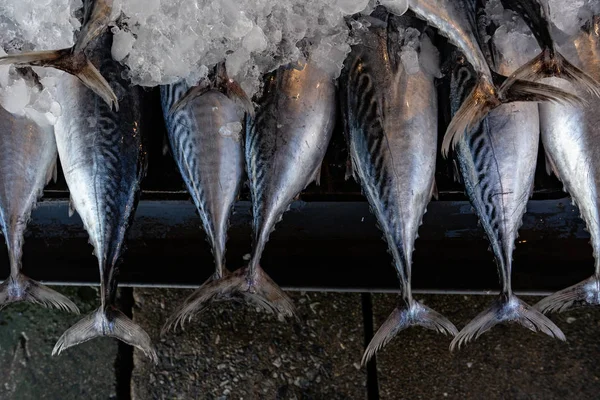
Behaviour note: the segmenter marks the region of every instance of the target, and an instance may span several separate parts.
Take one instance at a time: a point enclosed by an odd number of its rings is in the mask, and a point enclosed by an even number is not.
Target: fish
[[[107,81],[90,60],[85,51],[91,41],[105,31],[111,19],[113,0],[84,0],[84,22],[73,47],[56,50],[50,50],[12,54],[0,57],[0,65],[12,64],[22,66],[51,67],[66,72],[77,77],[87,87],[100,96],[112,109],[119,111],[119,105],[117,96]]]
[[[539,55],[525,63],[511,74],[502,86],[509,86],[517,79],[522,79],[535,81],[547,77],[560,77],[573,83],[575,87],[580,88],[595,96],[600,98],[600,83],[593,77],[573,64],[558,51],[550,29],[551,16],[549,7],[545,0],[500,0],[504,8],[516,12],[527,24],[537,41],[542,51]]]
[[[243,181],[245,164],[243,140],[243,123],[246,109],[241,102],[235,102],[239,97],[228,95],[226,87],[217,85],[213,88],[186,100],[180,101],[191,93],[197,93],[199,85],[191,87],[184,81],[160,87],[161,99],[169,144],[181,175],[199,213],[215,260],[215,270],[212,276],[179,307],[164,325],[163,334],[173,326],[182,325],[196,313],[202,312],[207,303],[203,297],[204,289],[209,283],[223,278],[228,272],[225,262],[225,252],[229,219]],[[229,79],[225,78],[220,81],[230,83]],[[218,79],[218,71],[214,79]]]
[[[49,125],[36,123],[26,115],[11,114],[0,105],[0,145],[2,152],[0,159],[0,222],[8,250],[10,263],[10,275],[0,286],[0,309],[11,303],[22,301],[36,303],[48,307],[52,307],[79,314],[79,309],[73,302],[61,294],[31,279],[22,273],[22,265],[21,261],[24,241],[24,234],[31,214],[38,200],[43,194],[43,190],[52,178],[56,179],[56,168],[57,150],[53,127]]]
[[[475,0],[408,0],[410,10],[418,17],[426,21],[435,28],[453,44],[459,48],[468,62],[473,66],[476,74],[476,80],[475,84],[451,120],[447,128],[442,142],[441,153],[445,158],[467,131],[471,131],[491,110],[503,104],[519,101],[537,102],[544,101],[550,101],[565,104],[582,104],[581,99],[573,94],[548,85],[521,80],[511,80],[508,85],[507,78],[498,74],[491,69],[478,43],[477,35],[474,31],[476,24],[476,7]]]
[[[435,192],[435,174],[438,128],[437,94],[433,74],[421,70],[415,73],[408,72],[401,61],[402,48],[412,41],[416,41],[415,51],[422,53],[421,42],[428,41],[428,48],[433,48],[430,37],[424,32],[425,24],[413,17],[389,15],[381,5],[368,17],[362,17],[370,26],[357,34],[360,42],[354,46],[346,59],[340,81],[340,101],[344,124],[354,175],[360,183],[387,242],[400,283],[401,292],[398,305],[379,329],[367,347],[362,359],[363,365],[401,331],[411,326],[420,326],[453,336],[458,332],[455,326],[443,316],[413,298],[411,287],[412,254],[420,225],[427,206]]]
[[[585,94],[590,101],[587,107],[540,107],[541,136],[545,151],[548,173],[554,173],[564,185],[564,190],[570,194],[573,203],[577,205],[590,235],[595,261],[595,270],[593,275],[585,280],[546,297],[536,304],[536,308],[544,313],[561,312],[580,307],[600,305],[600,198],[598,194],[600,186],[600,104],[596,101],[591,101],[594,97],[571,83],[552,78],[552,83]],[[570,43],[576,49],[571,60],[595,78],[600,79],[600,16],[596,15]]]
[[[245,125],[245,168],[248,179],[252,204],[252,249],[250,259],[247,265],[206,284],[195,294],[206,302],[213,299],[242,301],[258,307],[267,312],[276,314],[279,319],[298,317],[293,302],[260,266],[261,256],[271,233],[293,201],[311,182],[318,181],[321,165],[331,138],[336,117],[336,90],[332,76],[315,65],[309,56],[306,62],[300,62],[280,67],[265,77],[265,84],[253,116],[246,112]]]
[[[450,345],[450,351],[460,347],[477,338],[498,324],[512,321],[535,332],[539,331],[562,341],[566,340],[563,332],[550,320],[534,308],[517,297],[512,288],[512,254],[528,201],[532,194],[538,154],[540,129],[537,103],[516,102],[502,105],[491,111],[474,129],[470,131],[457,143],[455,154],[461,179],[468,197],[488,238],[496,263],[501,286],[501,291],[490,307],[479,314],[456,334]],[[486,53],[493,56],[493,67],[503,74],[509,74],[523,62],[524,56],[514,49],[525,47],[512,41],[508,47],[497,44],[493,36],[488,43],[489,49]],[[451,111],[456,112],[469,89],[476,82],[476,73],[471,67],[459,58],[451,75]]]
[[[100,276],[100,307],[77,322],[62,334],[52,350],[52,355],[58,355],[66,349],[97,337],[106,336],[113,337],[138,348],[153,361],[157,363],[157,356],[147,333],[116,307],[118,279],[118,265],[127,231],[133,219],[140,195],[140,183],[145,175],[147,164],[147,157],[143,130],[140,126],[141,90],[138,86],[131,87],[122,77],[125,68],[111,58],[112,33],[98,27],[97,23],[104,23],[103,15],[110,14],[110,10],[101,10],[91,19],[87,20],[81,32],[89,37],[91,31],[100,32],[91,38],[84,49],[89,55],[89,62],[99,66],[99,73],[106,77],[115,91],[120,107],[118,112],[73,74],[61,74],[57,87],[57,95],[62,111],[54,126],[58,154],[71,198],[72,209],[78,213],[88,234],[98,261]]]

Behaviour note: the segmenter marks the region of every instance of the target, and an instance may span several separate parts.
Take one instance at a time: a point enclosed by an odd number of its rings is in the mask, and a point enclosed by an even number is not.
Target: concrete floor
[[[51,350],[61,333],[80,317],[32,305],[14,304],[0,311],[0,399],[7,399],[136,399],[438,399],[583,399],[600,397],[600,365],[595,361],[600,354],[600,309],[583,309],[551,317],[567,336],[567,343],[563,343],[515,325],[496,327],[459,351],[450,354],[448,348],[451,338],[416,327],[400,333],[376,358],[377,373],[367,377],[367,369],[358,366],[364,346],[363,299],[360,294],[320,293],[291,293],[303,322],[280,322],[275,317],[238,304],[218,304],[187,325],[185,331],[171,332],[161,338],[159,332],[167,316],[191,290],[133,289],[133,317],[153,338],[160,358],[159,365],[153,365],[137,350],[133,352],[133,367],[124,360],[132,354],[113,339],[96,339],[52,357]],[[460,328],[491,303],[492,296],[436,296],[417,297],[450,319]],[[395,295],[376,294],[371,297],[374,329],[378,328],[395,306]],[[97,305],[97,290],[90,288],[57,288],[74,300],[85,314]],[[526,301],[533,305],[539,298],[526,297]]]

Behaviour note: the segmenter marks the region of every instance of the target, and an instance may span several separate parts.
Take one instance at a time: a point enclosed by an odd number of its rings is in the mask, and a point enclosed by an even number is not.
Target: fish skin
[[[332,78],[309,60],[302,69],[281,67],[268,78],[255,117],[247,121],[246,140],[246,168],[249,179],[253,208],[253,248],[247,270],[246,278],[249,286],[253,286],[260,267],[259,263],[270,234],[296,196],[310,183],[318,177],[322,162],[332,135],[336,117],[336,90]]]
[[[573,87],[573,85],[563,80],[551,78],[552,84],[578,91],[590,100],[586,108],[571,107],[539,106],[542,140],[546,154],[548,169],[554,172],[564,185],[564,189],[570,194],[573,201],[578,207],[591,237],[591,243],[595,260],[595,273],[584,281],[562,290],[541,300],[535,307],[545,313],[560,312],[575,308],[600,305],[600,144],[600,104],[591,95]],[[570,45],[575,49],[571,61],[596,78],[600,80],[600,16],[595,16],[593,22],[582,32],[571,41]]]
[[[423,71],[412,74],[406,72],[400,58],[403,38],[398,29],[412,28],[418,30],[421,40],[430,40],[423,31],[425,24],[415,18],[399,17],[382,12],[380,7],[371,15],[383,20],[386,24],[374,24],[359,34],[360,44],[354,45],[346,60],[340,83],[341,108],[355,176],[360,183],[387,241],[400,282],[401,296],[398,306],[379,330],[367,348],[363,357],[363,365],[401,330],[416,325],[454,335],[458,332],[453,324],[439,314],[416,301],[412,296],[411,285],[412,254],[419,227],[433,192],[438,131],[437,96],[433,76]]]
[[[471,130],[492,110],[502,104],[518,101],[551,101],[576,103],[580,100],[569,93],[544,85],[535,85],[516,79],[504,79],[500,87],[496,86],[497,77],[494,76],[478,43],[476,31],[476,0],[409,0],[409,9],[413,11],[416,16],[426,21],[438,29],[439,33],[448,38],[451,43],[457,46],[476,71],[476,82],[470,92],[454,115],[446,130],[441,149],[442,154],[445,158],[465,133]]]
[[[481,313],[464,327],[452,341],[450,349],[466,344],[501,322],[516,322],[533,331],[542,331],[550,336],[565,340],[563,333],[548,319],[514,295],[511,280],[513,250],[528,200],[532,193],[539,146],[539,118],[537,104],[518,102],[503,105],[491,111],[478,126],[463,137],[456,146],[455,154],[466,193],[490,242],[490,246],[495,258],[502,288],[499,296],[488,310]],[[475,73],[468,65],[457,63],[451,77],[451,112],[456,112],[469,87],[475,84]],[[493,67],[502,73],[509,74],[524,61],[523,55],[513,52],[514,47],[498,48],[492,38],[489,44],[491,54],[495,54]]]
[[[99,264],[100,276],[100,308],[74,325],[61,336],[52,353],[58,354],[67,348],[99,336],[112,336],[137,347],[156,362],[156,354],[152,348],[148,335],[115,307],[117,288],[117,263],[121,255],[127,231],[133,219],[140,192],[140,183],[146,172],[147,159],[142,130],[140,126],[140,88],[130,86],[121,76],[124,68],[112,59],[111,52],[112,34],[106,33],[92,40],[87,47],[90,61],[97,66],[115,90],[120,106],[119,112],[113,111],[111,107],[75,77],[69,74],[63,74],[58,85],[57,94],[63,111],[55,126],[56,139],[59,156],[71,197],[72,206],[79,215],[88,234]]]
[[[193,99],[180,109],[171,113],[171,107],[191,88],[184,81],[160,87],[163,112],[167,128],[169,144],[181,175],[198,211],[211,248],[215,262],[215,272],[208,282],[222,278],[227,271],[225,264],[225,249],[229,219],[245,173],[244,165],[243,127],[244,111],[240,105],[220,91],[213,89]],[[166,323],[163,333],[172,326],[180,325],[193,314],[202,310],[206,304],[198,301],[202,297],[203,285],[187,299]],[[220,132],[220,127],[233,123],[240,123],[240,131],[232,136],[226,136]]]
[[[32,211],[38,200],[43,194],[43,189],[53,176],[56,167],[57,149],[52,125],[39,125],[26,116],[12,114],[0,106],[0,145],[2,152],[0,159],[0,222],[8,250],[10,262],[10,276],[0,286],[0,308],[17,301],[27,301],[76,313],[80,312],[75,304],[59,293],[32,280],[21,273],[22,266],[21,262],[24,234]]]

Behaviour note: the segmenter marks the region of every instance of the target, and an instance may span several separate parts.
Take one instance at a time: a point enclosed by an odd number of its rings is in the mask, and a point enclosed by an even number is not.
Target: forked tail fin
[[[362,359],[363,366],[370,360],[373,355],[388,343],[401,331],[411,326],[421,326],[445,334],[455,335],[459,332],[454,325],[442,315],[428,307],[414,300],[409,304],[405,303],[399,306],[393,311],[374,336],[366,349]]]
[[[194,315],[204,310],[211,302],[234,300],[242,301],[259,307],[268,312],[275,313],[279,318],[296,316],[295,309],[292,301],[272,279],[258,266],[254,271],[253,276],[249,276],[247,267],[225,275],[219,279],[210,279],[185,300],[182,304],[167,321],[162,330],[163,334],[172,328],[176,329],[178,325],[183,328],[185,321],[189,322]]]
[[[11,303],[23,301],[39,304],[49,308],[53,307],[62,310],[74,313],[79,314],[79,309],[74,303],[63,295],[33,280],[20,273],[16,278],[10,277],[5,280],[0,286],[0,310]]]
[[[500,89],[501,92],[510,88],[517,79],[535,81],[544,78],[551,77],[555,77],[564,79],[595,96],[600,97],[600,83],[583,71],[571,63],[559,52],[546,48],[537,56],[527,63],[516,70],[503,84]]]
[[[480,76],[475,86],[454,115],[446,131],[441,148],[443,157],[447,157],[450,149],[454,147],[462,137],[476,127],[490,111],[502,104],[520,101],[535,102],[542,102],[551,101],[561,103],[581,105],[585,103],[582,98],[559,88],[549,85],[521,80],[517,80],[503,91],[498,89],[484,77]],[[503,87],[509,79],[505,79]]]
[[[159,362],[156,352],[152,346],[150,338],[146,332],[120,311],[113,307],[109,307],[104,310],[101,307],[79,321],[62,334],[53,349],[52,355],[57,355],[68,348],[90,340],[97,337],[106,336],[115,338],[120,340],[139,349],[155,363]]]
[[[85,24],[81,31],[77,41],[73,47],[59,50],[32,52],[7,55],[0,58],[0,65],[14,64],[24,66],[52,67],[66,72],[79,78],[83,84],[100,96],[110,107],[118,111],[118,99],[109,84],[87,57],[84,51],[86,46],[96,37],[101,34],[108,25],[112,4],[112,0],[101,0],[95,2],[90,18]]]
[[[579,283],[555,293],[543,299],[535,305],[536,309],[543,313],[560,312],[571,309],[588,306],[600,305],[600,278],[595,275]]]
[[[465,326],[456,336],[451,343],[450,350],[454,350],[457,346],[459,348],[471,340],[477,338],[497,324],[505,322],[515,322],[535,332],[539,331],[565,342],[566,339],[562,331],[550,320],[532,307],[513,295],[502,295],[496,299],[490,308],[481,313]]]

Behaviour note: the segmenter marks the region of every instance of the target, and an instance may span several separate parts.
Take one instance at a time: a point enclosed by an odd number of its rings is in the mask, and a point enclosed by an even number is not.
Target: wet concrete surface
[[[274,316],[237,303],[217,303],[186,325],[185,332],[170,333],[158,340],[161,326],[170,314],[192,291],[179,290],[134,289],[135,305],[133,311],[134,320],[146,329],[155,342],[160,362],[156,367],[139,351],[134,351],[134,365],[131,392],[134,399],[366,399],[366,371],[358,365],[364,344],[362,308],[359,294],[290,293],[302,322],[280,321]]]
[[[9,305],[0,312],[0,399],[66,399],[116,399],[115,363],[117,354],[117,341],[109,338],[99,338],[66,350],[58,356],[51,356],[52,349],[62,333],[82,317],[97,307],[99,299],[97,289],[89,287],[52,287],[74,301],[81,311],[81,315],[70,314],[63,311],[45,308],[39,305],[18,303]]]
[[[360,293],[290,293],[303,322],[280,322],[273,316],[239,304],[218,303],[188,323],[184,332],[171,332],[161,338],[159,332],[169,314],[192,291],[164,289],[133,289],[133,317],[153,338],[159,357],[159,365],[153,365],[136,349],[132,355],[110,338],[95,339],[52,357],[51,352],[58,336],[81,317],[33,305],[13,304],[0,312],[0,399],[239,399],[588,399],[600,397],[600,365],[597,361],[600,350],[600,309],[582,309],[550,316],[568,338],[564,343],[516,325],[499,325],[454,353],[449,352],[450,338],[418,327],[401,332],[376,356],[377,374],[367,381],[367,369],[359,367],[364,344],[363,312]],[[493,296],[459,296],[421,295],[416,298],[448,317],[459,329],[491,303]],[[72,298],[85,314],[98,306],[97,290],[92,288],[58,288]],[[394,308],[397,296],[390,294],[376,294],[371,297],[375,331]],[[116,368],[118,353],[120,357],[133,357],[129,372]],[[531,305],[540,297],[523,297]]]
[[[534,333],[516,324],[495,326],[478,339],[451,353],[449,349],[451,338],[417,327],[401,332],[377,357],[379,391],[381,399],[589,399],[600,397],[600,364],[597,360],[600,353],[600,309],[582,309],[549,316],[561,329],[567,337],[566,344],[541,333]],[[438,296],[417,296],[425,303],[451,320],[460,329],[480,312],[485,310],[494,298],[490,296]],[[384,321],[395,306],[396,298],[392,295],[373,295],[375,330]],[[539,301],[540,297],[523,297],[524,301],[532,305]]]

